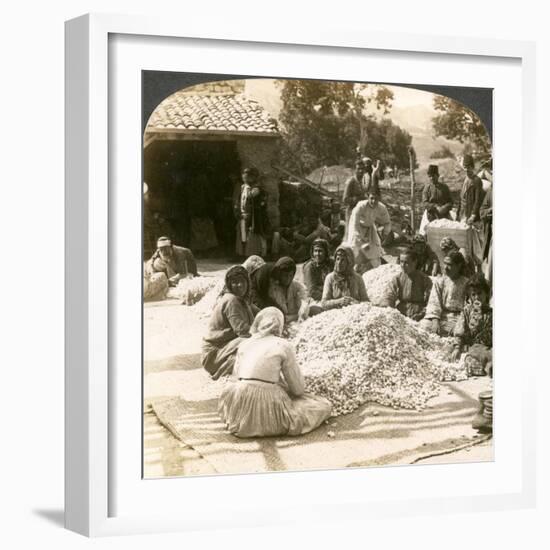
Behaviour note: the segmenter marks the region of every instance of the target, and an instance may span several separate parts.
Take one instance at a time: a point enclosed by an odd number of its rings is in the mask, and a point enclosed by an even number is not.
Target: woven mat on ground
[[[179,439],[196,450],[218,473],[245,473],[409,464],[427,456],[465,447],[476,443],[480,438],[470,424],[478,406],[475,397],[480,388],[471,380],[443,385],[439,396],[431,400],[428,408],[421,412],[394,409],[373,404],[367,404],[350,414],[332,419],[313,432],[299,437],[260,438],[247,440],[237,438],[226,431],[217,413],[217,397],[222,385],[210,381],[203,370],[188,363],[185,369],[178,372],[179,378],[170,381],[181,388],[177,396],[154,397],[154,392],[147,400],[161,423]],[[171,377],[178,371],[171,370]]]

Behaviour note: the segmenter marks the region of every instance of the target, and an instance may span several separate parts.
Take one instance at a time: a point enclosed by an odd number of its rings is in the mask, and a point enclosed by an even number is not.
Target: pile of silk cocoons
[[[169,289],[168,294],[168,298],[177,298],[185,305],[193,305],[202,300],[210,290],[219,285],[218,279],[214,277],[207,277],[199,276],[197,277],[180,279],[176,287]]]
[[[465,223],[444,218],[431,221],[426,227],[435,228],[460,229],[464,230],[470,227]]]
[[[215,284],[209,289],[201,300],[193,306],[193,311],[201,318],[205,318],[210,316],[215,304],[221,293],[224,287],[224,283],[223,279],[217,278],[211,278],[215,280]]]
[[[327,398],[333,406],[332,417],[349,413],[368,402],[398,408],[422,410],[430,399],[439,394],[441,381],[467,379],[464,364],[447,362],[452,345],[450,340],[430,334],[420,328],[418,324],[402,315],[396,309],[376,307],[367,302],[342,308],[326,311],[307,320],[299,326],[292,338],[296,351],[297,360],[305,379],[306,391]]]
[[[402,272],[400,265],[394,264],[383,264],[376,268],[369,270],[363,274],[363,279],[366,289],[369,302],[374,305],[383,307],[388,305],[388,292],[389,284],[394,277]]]

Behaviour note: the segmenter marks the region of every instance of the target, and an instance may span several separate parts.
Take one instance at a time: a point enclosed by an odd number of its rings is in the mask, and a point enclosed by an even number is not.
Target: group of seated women
[[[291,259],[283,258],[274,264],[266,263],[258,256],[247,259],[244,266],[235,266],[226,271],[224,288],[214,307],[203,343],[201,358],[202,365],[214,379],[232,375],[229,383],[225,386],[219,401],[219,413],[230,432],[239,437],[250,437],[304,434],[316,428],[331,415],[331,405],[328,400],[304,393],[304,381],[291,343],[281,337],[285,323],[297,319],[303,288],[294,278],[296,267]]]
[[[330,416],[331,404],[323,398],[304,394],[304,383],[290,342],[282,337],[285,325],[329,309],[339,308],[368,300],[364,280],[354,269],[354,253],[348,246],[337,247],[333,261],[329,255],[329,245],[324,239],[317,239],[312,244],[310,258],[303,266],[304,285],[295,280],[296,264],[290,257],[284,257],[273,263],[264,261],[260,256],[251,256],[241,265],[230,268],[225,275],[225,286],[214,307],[203,343],[201,363],[214,380],[232,374],[231,382],[226,385],[220,399],[219,412],[230,432],[240,437],[302,434],[313,430]],[[400,255],[401,272],[393,277],[387,288],[387,306],[396,308],[404,315],[420,323],[425,330],[444,336],[455,336],[454,360],[473,343],[492,348],[492,313],[489,306],[489,287],[481,274],[465,277],[466,262],[462,252],[452,249],[444,259],[442,276],[432,279],[422,269],[418,251],[413,246]]]

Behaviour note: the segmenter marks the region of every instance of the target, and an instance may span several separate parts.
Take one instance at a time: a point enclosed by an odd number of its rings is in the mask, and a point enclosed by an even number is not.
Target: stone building
[[[160,103],[151,116],[144,133],[144,179],[148,187],[144,202],[145,233],[144,237],[146,253],[160,233],[170,233],[176,243],[190,246],[196,250],[216,248],[227,249],[234,244],[235,220],[233,216],[233,196],[239,190],[241,170],[248,166],[254,166],[260,171],[262,184],[269,195],[268,211],[272,227],[279,227],[279,176],[272,166],[277,160],[280,137],[276,122],[262,106],[247,93],[245,79],[203,84],[183,89],[170,96]]]

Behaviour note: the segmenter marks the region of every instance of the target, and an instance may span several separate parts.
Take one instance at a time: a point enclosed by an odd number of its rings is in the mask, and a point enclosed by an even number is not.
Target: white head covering
[[[252,255],[245,260],[242,265],[248,272],[251,275],[260,267],[266,263],[260,256],[256,255]]]
[[[278,308],[272,307],[267,307],[259,312],[255,318],[251,327],[250,332],[254,337],[262,337],[270,335],[281,336],[284,326],[284,315]]]

